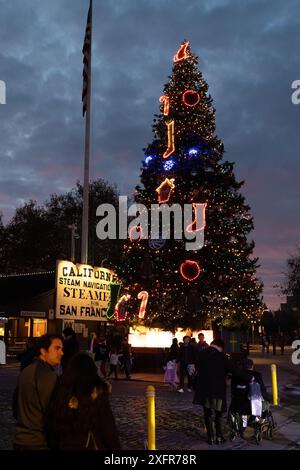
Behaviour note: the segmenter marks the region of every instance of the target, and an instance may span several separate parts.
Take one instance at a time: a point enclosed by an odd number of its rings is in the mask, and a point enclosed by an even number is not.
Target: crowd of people
[[[231,389],[232,399],[230,407],[230,411],[241,414],[242,424],[239,434],[243,438],[245,429],[253,417],[262,416],[262,407],[258,404],[269,400],[261,375],[253,369],[253,363],[249,358],[240,363],[235,362],[224,351],[224,343],[222,339],[218,338],[212,341],[210,345],[206,344],[204,333],[199,333],[198,338],[198,343],[192,338],[185,336],[182,343],[178,346],[178,340],[174,338],[170,349],[165,368],[164,380],[175,390],[180,393],[184,393],[185,378],[187,378],[187,392],[194,392],[193,403],[201,405],[203,409],[208,444],[221,444],[225,442],[222,429],[222,414],[227,411],[226,396],[227,379],[231,375],[232,385]],[[256,395],[252,394],[254,384],[256,388]],[[253,405],[256,399],[256,406]]]
[[[63,330],[63,338],[55,334],[45,334],[36,341],[32,338],[28,339],[26,351],[20,356],[20,373],[13,399],[13,408],[16,425],[14,444],[15,450],[74,449],[92,449],[119,450],[121,446],[110,402],[111,385],[107,380],[112,374],[117,380],[119,364],[122,364],[126,377],[130,379],[132,360],[131,348],[126,336],[118,347],[108,345],[105,338],[93,336],[88,352],[79,352],[79,345],[74,331],[68,327]],[[199,333],[198,342],[186,335],[180,345],[175,337],[168,354],[165,370],[165,381],[179,393],[184,393],[186,380],[188,393],[194,391],[193,403],[203,406],[205,424],[208,444],[222,444],[225,440],[222,429],[222,414],[227,410],[226,397],[226,388],[227,380],[230,374],[232,397],[230,411],[240,415],[242,425],[239,431],[241,438],[251,418],[262,415],[263,404],[268,398],[261,375],[253,369],[253,362],[248,359],[243,363],[237,364],[225,353],[223,339],[215,338],[209,346],[205,340],[204,333]]]

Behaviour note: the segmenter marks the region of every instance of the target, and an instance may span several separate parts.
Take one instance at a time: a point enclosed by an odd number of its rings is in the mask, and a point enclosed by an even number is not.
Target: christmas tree
[[[133,232],[125,247],[123,264],[121,268],[124,291],[131,296],[127,308],[131,320],[136,323],[140,307],[139,292],[147,291],[149,295],[143,320],[144,324],[174,329],[178,326],[202,329],[210,320],[229,327],[242,327],[261,314],[262,307],[261,292],[262,286],[255,276],[258,259],[252,257],[254,242],[246,239],[253,226],[253,220],[240,190],[244,182],[237,182],[233,170],[234,164],[223,160],[224,146],[215,135],[215,113],[206,83],[197,67],[198,59],[190,50],[189,42],[184,41],[173,59],[173,71],[160,99],[160,114],[155,116],[153,125],[154,139],[144,151],[145,155],[141,172],[141,185],[136,187],[135,200],[150,209],[152,204],[189,204],[194,209],[193,222],[188,228],[196,235],[196,216],[202,213],[202,222],[205,222],[203,247],[187,251],[185,239],[151,239],[150,229],[146,238],[135,237]],[[135,236],[140,231],[137,225]],[[183,231],[187,229],[183,221]]]

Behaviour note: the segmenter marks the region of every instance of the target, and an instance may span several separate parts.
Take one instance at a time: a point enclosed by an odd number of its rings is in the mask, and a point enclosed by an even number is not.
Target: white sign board
[[[46,318],[46,312],[30,311],[21,311],[20,314],[21,317],[31,317],[42,318]]]
[[[109,305],[110,295],[110,283],[116,279],[115,273],[109,269],[82,264],[75,264],[69,261],[61,261],[57,261],[56,278],[56,319],[103,321],[107,321],[106,312]]]

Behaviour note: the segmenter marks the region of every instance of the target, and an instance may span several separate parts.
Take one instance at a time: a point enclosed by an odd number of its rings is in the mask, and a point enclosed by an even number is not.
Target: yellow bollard
[[[276,364],[271,364],[271,369],[272,383],[273,401],[273,405],[277,406],[278,404],[278,394],[277,377]]]
[[[154,386],[150,385],[147,388],[147,392],[146,392],[148,404],[148,450],[156,450],[155,441],[155,390]]]

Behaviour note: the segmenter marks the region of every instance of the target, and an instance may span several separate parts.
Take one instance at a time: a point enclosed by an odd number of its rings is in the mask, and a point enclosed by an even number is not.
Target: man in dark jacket
[[[63,345],[62,340],[58,335],[46,335],[40,337],[37,345],[38,357],[34,362],[26,367],[21,373],[18,380],[17,393],[17,421],[14,442],[14,450],[43,450],[47,449],[47,442],[44,429],[44,419],[52,393],[56,384],[57,378],[54,367],[59,365],[63,354],[62,349]]]
[[[204,334],[203,333],[199,333],[198,336],[198,340],[199,340],[197,344],[197,351],[200,352],[205,349],[209,347],[210,346],[206,343]]]
[[[66,327],[63,331],[64,340],[63,343],[63,357],[61,361],[61,365],[63,369],[65,369],[69,363],[72,357],[74,357],[79,351],[79,345],[78,340],[77,340],[75,331],[70,327]]]
[[[180,383],[179,387],[178,392],[183,393],[184,391],[184,383],[185,375],[187,375],[188,381],[188,387],[187,389],[190,393],[192,390],[192,379],[193,371],[195,370],[196,356],[195,348],[190,344],[190,337],[186,335],[183,339],[183,344],[180,345],[177,362],[179,362]]]
[[[229,372],[234,373],[247,380],[247,375],[241,371],[239,372],[232,361],[224,352],[224,343],[222,339],[215,339],[210,346],[199,353],[198,358],[198,368],[196,380],[196,390],[193,403],[202,405],[204,410],[204,417],[207,434],[207,442],[210,444],[220,444],[225,442],[222,431],[222,412],[225,412],[227,408],[226,401],[226,379]],[[213,422],[215,424],[216,438],[214,435]]]

